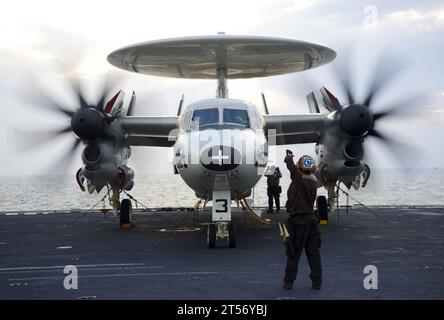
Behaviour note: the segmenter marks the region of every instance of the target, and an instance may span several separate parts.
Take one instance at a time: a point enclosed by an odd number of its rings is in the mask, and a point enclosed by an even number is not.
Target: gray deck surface
[[[89,213],[69,226],[66,226],[82,213],[63,213],[27,215],[0,215],[0,299],[444,299],[444,208],[409,209],[405,208],[385,208],[373,209],[388,222],[383,222],[363,208],[353,209],[347,215],[342,209],[339,222],[334,215],[327,226],[321,226],[324,285],[321,291],[310,291],[309,271],[305,255],[301,257],[299,274],[292,291],[281,289],[286,259],[276,223],[285,219],[285,213],[274,214],[271,226],[262,225],[248,217],[235,212],[233,220],[237,225],[237,249],[220,248],[206,249],[206,224],[210,216],[204,212],[196,222],[191,212],[151,212],[134,214],[135,228],[131,230],[121,230],[117,218],[110,215],[106,218],[100,213]],[[77,265],[79,274],[79,290],[65,290],[63,286],[63,268],[67,265]],[[366,290],[363,286],[363,270],[366,265],[376,265],[379,277],[379,290]],[[201,229],[194,232],[196,226]]]

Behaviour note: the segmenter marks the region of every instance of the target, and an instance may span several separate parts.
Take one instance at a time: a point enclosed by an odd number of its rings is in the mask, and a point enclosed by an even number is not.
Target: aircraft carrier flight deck
[[[444,299],[444,208],[389,208],[371,208],[381,219],[363,207],[353,207],[347,214],[345,209],[330,217],[328,225],[321,225],[322,241],[321,251],[324,275],[323,289],[319,291],[310,290],[309,270],[304,253],[301,258],[299,273],[292,290],[281,289],[286,259],[277,223],[286,219],[286,213],[270,215],[271,225],[263,225],[246,214],[234,211],[233,219],[237,226],[237,248],[226,248],[225,243],[218,243],[216,249],[207,249],[206,232],[210,216],[208,212],[196,214],[192,211],[169,211],[133,212],[135,227],[130,230],[121,230],[118,217],[100,212],[48,212],[0,213],[0,299],[272,299]],[[78,289],[64,289],[64,267],[74,265],[78,271]],[[376,266],[378,273],[378,288],[368,290],[363,286],[366,265]]]

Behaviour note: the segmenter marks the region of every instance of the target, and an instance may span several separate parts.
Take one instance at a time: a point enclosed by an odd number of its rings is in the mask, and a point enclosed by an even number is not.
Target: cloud
[[[295,13],[296,11],[300,11],[305,9],[310,8],[322,2],[322,0],[293,0],[289,5],[284,8],[284,12],[287,13]]]
[[[444,8],[436,8],[425,10],[411,8],[411,9],[396,11],[393,12],[384,16],[381,22],[387,26],[397,26],[403,29],[418,32],[429,32],[444,27]]]

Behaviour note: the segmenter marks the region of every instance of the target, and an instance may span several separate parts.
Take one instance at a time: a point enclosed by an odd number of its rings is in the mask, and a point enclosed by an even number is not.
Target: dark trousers
[[[280,208],[280,190],[279,186],[269,186],[267,187],[268,203],[269,207],[269,211],[272,211],[273,209],[273,197],[276,205],[276,208],[279,212]]]
[[[298,265],[301,254],[304,248],[311,271],[310,278],[313,282],[322,282],[322,272],[320,252],[321,241],[319,228],[317,219],[314,214],[306,214],[304,215],[297,215],[291,216],[288,220],[288,229],[294,250],[293,255],[289,255],[288,254],[284,281],[292,283],[296,278],[298,270]]]

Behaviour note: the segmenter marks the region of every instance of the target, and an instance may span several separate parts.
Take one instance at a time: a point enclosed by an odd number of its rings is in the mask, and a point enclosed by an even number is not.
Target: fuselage
[[[196,193],[199,198],[211,199],[213,190],[230,190],[232,199],[239,199],[249,194],[252,188],[259,180],[263,174],[268,161],[268,148],[264,130],[264,121],[261,115],[253,104],[240,100],[220,98],[198,101],[186,107],[179,120],[179,132],[174,148],[174,164],[183,179]]]

